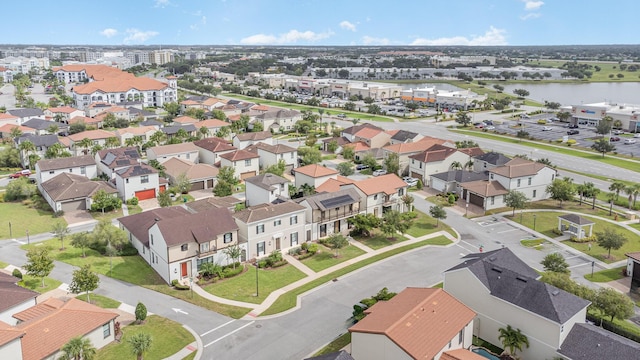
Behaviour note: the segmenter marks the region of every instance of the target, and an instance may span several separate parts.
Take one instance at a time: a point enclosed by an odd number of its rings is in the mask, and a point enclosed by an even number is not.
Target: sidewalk
[[[326,275],[346,267],[377,255],[385,253],[389,251],[425,240],[441,236],[445,236],[455,244],[458,240],[445,231],[439,231],[416,238],[409,235],[404,234],[409,240],[401,242],[375,250],[363,245],[356,241],[352,241],[351,245],[358,247],[367,252],[366,253],[333,266],[325,269],[319,272],[315,272],[298,260],[287,254],[282,255],[292,265],[307,275],[306,277],[274,291],[260,304],[249,303],[222,298],[208,293],[196,284],[193,284],[193,291],[199,295],[209,300],[224,304],[252,309],[243,319],[248,320],[253,320],[272,305],[281,295],[311,282]],[[305,295],[301,293],[298,297],[296,306],[292,309],[282,313],[270,316],[273,317],[281,316],[300,307],[300,297]],[[365,269],[368,265],[354,271],[360,271]],[[313,291],[318,288],[314,288],[309,291]]]

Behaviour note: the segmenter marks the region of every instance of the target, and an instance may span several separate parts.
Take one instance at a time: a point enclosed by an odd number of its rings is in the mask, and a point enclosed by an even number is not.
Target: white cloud
[[[525,15],[520,17],[521,20],[525,20],[538,18],[542,15],[539,13],[528,13]]]
[[[356,32],[356,25],[350,22],[345,20],[345,21],[340,22],[339,26],[344,29]]]
[[[386,38],[377,38],[369,36],[363,36],[362,41],[363,45],[388,45],[390,42],[390,40]]]
[[[206,26],[207,20],[206,16],[201,16],[200,23],[201,24]],[[196,30],[197,29],[199,24],[197,23],[190,25],[190,27],[192,30]]]
[[[154,7],[159,8],[163,8],[171,4],[169,0],[155,0],[155,2]]]
[[[295,43],[299,41],[314,42],[331,37],[334,33],[330,31],[323,33],[317,33],[310,31],[301,32],[297,30],[290,30],[289,32],[276,36],[268,34],[258,34],[247,37],[240,40],[240,43],[246,45],[265,45],[288,44]]]
[[[116,29],[110,28],[106,28],[100,32],[100,34],[108,38],[110,38],[116,35],[117,35],[118,31]]]
[[[538,9],[545,4],[544,3],[543,1],[536,1],[526,0],[522,0],[525,4],[525,10],[529,11]]]
[[[157,36],[159,33],[155,31],[142,31],[134,28],[126,30],[127,36],[123,41],[124,44],[140,44],[145,42],[153,37]]]
[[[440,46],[455,45],[478,46],[501,45],[507,45],[506,32],[504,29],[498,29],[492,26],[482,35],[473,35],[469,38],[463,36],[447,37],[434,39],[418,38],[413,41],[410,45],[429,46]]]

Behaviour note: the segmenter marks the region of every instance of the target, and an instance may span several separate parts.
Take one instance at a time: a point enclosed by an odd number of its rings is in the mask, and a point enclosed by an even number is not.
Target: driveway
[[[161,207],[160,206],[156,198],[152,198],[152,199],[143,200],[139,201],[138,205],[141,207],[142,211],[146,211]]]
[[[96,221],[87,210],[80,210],[78,211],[65,212],[63,216],[68,225],[74,225]]]

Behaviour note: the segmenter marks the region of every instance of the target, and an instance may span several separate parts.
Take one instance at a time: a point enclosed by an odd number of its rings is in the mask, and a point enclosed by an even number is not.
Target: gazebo
[[[564,233],[565,232],[575,236],[579,240],[584,237],[588,237],[592,236],[594,222],[586,219],[578,215],[574,214],[566,214],[558,217],[558,229]],[[588,226],[588,232],[584,230]]]

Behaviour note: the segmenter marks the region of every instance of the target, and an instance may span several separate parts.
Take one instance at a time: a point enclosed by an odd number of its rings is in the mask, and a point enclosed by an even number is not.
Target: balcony
[[[214,247],[210,249],[207,251],[203,252],[199,250],[201,249],[196,250],[196,253],[199,258],[206,257],[217,253],[217,248]]]
[[[357,215],[360,212],[359,209],[355,209],[351,211],[330,212],[332,213],[328,214],[322,215],[319,217],[319,221],[322,222],[331,221],[345,218]]]

